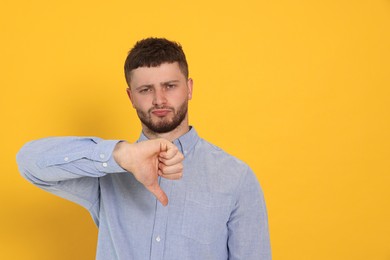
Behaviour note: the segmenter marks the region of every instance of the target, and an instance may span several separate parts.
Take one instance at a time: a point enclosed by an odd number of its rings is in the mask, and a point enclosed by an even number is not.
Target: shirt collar
[[[186,156],[193,148],[200,138],[197,133],[194,127],[190,126],[190,130],[186,133],[173,141],[173,142],[179,149],[184,156]],[[148,140],[148,139],[144,134],[142,131],[141,134],[137,142]]]

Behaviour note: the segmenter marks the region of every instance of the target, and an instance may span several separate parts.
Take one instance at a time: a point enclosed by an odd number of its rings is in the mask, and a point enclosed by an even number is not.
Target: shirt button
[[[68,161],[69,159],[70,158],[66,157],[65,156],[64,161]]]
[[[160,236],[157,236],[156,239],[157,242],[160,242],[161,240]]]
[[[98,156],[102,159],[105,158],[105,154],[101,154]]]
[[[103,163],[102,165],[103,167],[107,167],[109,165],[107,163]]]

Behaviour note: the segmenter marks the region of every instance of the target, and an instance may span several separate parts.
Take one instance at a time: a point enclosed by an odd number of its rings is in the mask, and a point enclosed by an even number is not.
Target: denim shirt
[[[159,259],[174,260],[220,260],[224,259],[259,260],[270,260],[271,255],[267,215],[263,194],[255,175],[246,164],[199,137],[194,128],[173,142],[185,156],[183,176],[180,180],[159,179],[160,185],[170,199],[167,207],[162,206],[150,192],[129,173],[124,171],[113,159],[112,152],[119,140],[104,140],[94,137],[53,137],[29,142],[18,152],[17,159],[20,171],[25,178],[36,186],[74,202],[86,208],[99,228],[97,252],[96,259],[105,260],[117,259],[122,260],[155,260]],[[147,140],[142,133],[139,141]]]

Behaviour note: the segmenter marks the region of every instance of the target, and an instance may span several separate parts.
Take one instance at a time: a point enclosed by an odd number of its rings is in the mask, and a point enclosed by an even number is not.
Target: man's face
[[[192,80],[185,77],[181,71],[177,62],[173,63],[164,63],[157,67],[141,67],[131,71],[131,77],[130,86],[127,91],[131,101],[144,127],[155,133],[167,133],[179,127],[184,127],[188,126],[187,112],[188,108],[188,101],[192,96]]]

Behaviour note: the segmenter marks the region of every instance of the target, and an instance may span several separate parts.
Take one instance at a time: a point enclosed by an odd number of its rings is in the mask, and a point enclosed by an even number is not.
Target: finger
[[[159,161],[164,164],[168,166],[170,165],[174,165],[179,163],[183,161],[184,157],[182,153],[178,152],[177,152],[174,157],[173,157],[169,159],[161,157],[159,157]]]
[[[161,174],[160,176],[163,178],[171,180],[177,180],[181,179],[183,175],[181,174],[183,173],[178,173],[174,174]]]
[[[165,175],[174,174],[181,174],[183,170],[183,165],[180,163],[173,165],[168,166],[162,163],[159,163],[158,167],[161,172],[161,174]]]
[[[161,188],[157,182],[156,183],[146,187],[157,199],[163,206],[166,206],[168,203],[168,198],[164,191]]]
[[[166,144],[166,150],[161,152],[160,151],[159,157],[166,159],[170,159],[174,157],[179,151],[177,147],[173,144],[169,142],[167,143]]]
[[[168,149],[168,144],[170,144],[170,142],[168,142],[168,141],[164,139],[160,139],[159,142],[160,140],[160,152],[166,152]]]

